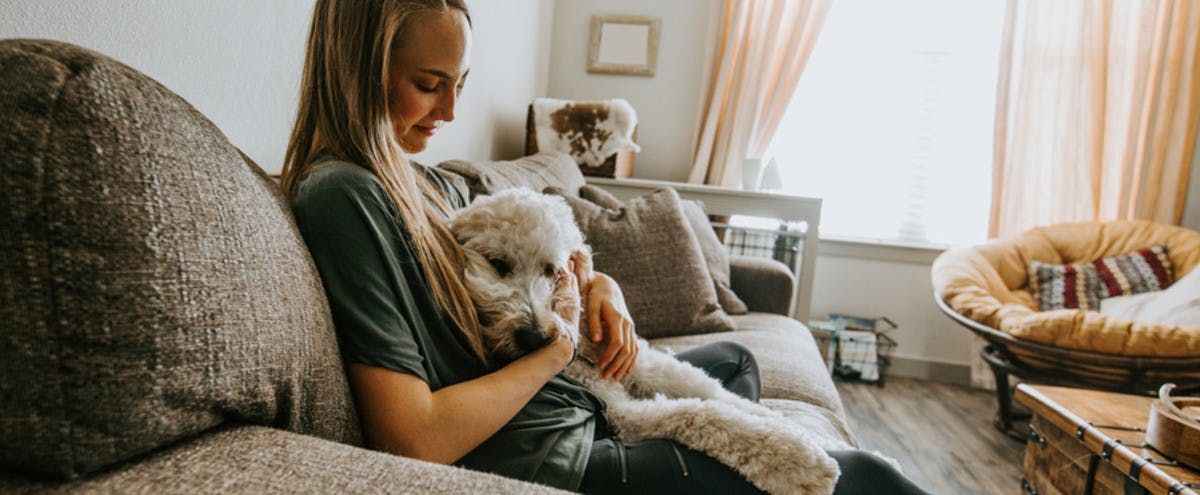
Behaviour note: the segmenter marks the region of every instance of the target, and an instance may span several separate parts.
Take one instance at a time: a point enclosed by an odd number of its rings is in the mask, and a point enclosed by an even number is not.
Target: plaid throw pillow
[[[1092,262],[1060,265],[1044,263],[1036,261],[1031,262],[1029,270],[1030,280],[1029,285],[1042,311],[1066,309],[1098,310],[1100,300],[1104,298],[1161,290],[1169,286],[1173,278],[1173,268],[1167,253],[1167,247],[1160,244],[1134,253],[1106,258]]]

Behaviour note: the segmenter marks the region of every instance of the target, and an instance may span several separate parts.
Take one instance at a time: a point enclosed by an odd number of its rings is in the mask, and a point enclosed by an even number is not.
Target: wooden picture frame
[[[601,73],[626,75],[653,76],[656,70],[661,23],[661,18],[629,15],[593,15],[591,19],[589,51],[587,69],[588,73]]]

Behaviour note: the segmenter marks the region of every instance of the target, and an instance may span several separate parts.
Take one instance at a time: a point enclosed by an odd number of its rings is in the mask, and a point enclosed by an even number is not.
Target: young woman
[[[282,184],[293,204],[297,222],[323,280],[366,439],[372,448],[408,457],[463,466],[586,493],[666,491],[752,493],[757,491],[733,470],[671,441],[655,440],[629,445],[613,440],[604,420],[604,404],[587,390],[560,374],[574,353],[564,339],[502,367],[490,366],[482,351],[477,319],[461,280],[462,252],[443,222],[447,214],[467,202],[435,172],[406,159],[406,154],[422,151],[443,124],[454,120],[456,102],[469,73],[470,17],[462,0],[317,0],[302,79],[300,106],[285,159]],[[636,362],[635,334],[620,289],[611,278],[591,270],[588,258],[574,256],[574,273],[557,290],[581,291],[587,302],[583,315],[563,314],[606,348],[599,364],[609,378],[620,379]],[[758,371],[749,350],[734,344],[720,342],[679,355],[713,374],[734,391],[757,401],[759,388]],[[871,489],[904,480],[868,455],[835,452],[845,478],[872,479]]]

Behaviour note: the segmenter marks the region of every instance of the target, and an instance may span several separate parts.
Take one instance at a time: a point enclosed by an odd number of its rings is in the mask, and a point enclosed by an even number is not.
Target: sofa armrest
[[[730,260],[731,288],[747,305],[751,311],[773,313],[788,316],[790,305],[794,297],[795,277],[785,264],[772,259],[742,255],[733,255]]]
[[[177,493],[406,493],[419,494],[466,493],[568,493],[544,486],[465,469],[404,458],[276,429],[256,426],[238,426],[206,434],[85,479],[69,482],[48,482],[0,472],[0,493],[47,492],[144,493],[166,494]]]

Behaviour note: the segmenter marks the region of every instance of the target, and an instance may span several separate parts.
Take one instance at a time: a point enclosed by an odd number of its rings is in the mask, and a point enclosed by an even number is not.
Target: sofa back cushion
[[[489,195],[498,191],[518,187],[524,187],[536,191],[541,191],[548,187],[558,188],[568,195],[576,195],[579,188],[585,184],[585,180],[577,164],[569,154],[553,152],[532,155],[509,161],[491,161],[450,160],[439,163],[437,168],[457,174],[463,178],[470,190],[470,200],[479,195]]]
[[[363,444],[320,281],[278,188],[194,108],[155,81],[109,58],[68,44],[46,41],[0,40],[0,233],[0,387],[0,469],[58,478],[77,477],[228,422],[268,425],[353,444]]]

